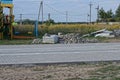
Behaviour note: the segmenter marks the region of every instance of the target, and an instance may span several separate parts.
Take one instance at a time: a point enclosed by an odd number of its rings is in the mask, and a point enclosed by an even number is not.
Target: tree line
[[[107,11],[105,11],[102,7],[98,12],[99,16],[98,14],[99,18],[96,20],[99,22],[119,22],[120,20],[120,5],[119,5],[116,11],[115,12],[114,14],[112,11],[112,9],[111,9]]]

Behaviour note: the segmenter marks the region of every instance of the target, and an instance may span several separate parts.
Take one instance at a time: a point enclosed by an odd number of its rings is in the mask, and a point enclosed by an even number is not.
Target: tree
[[[99,11],[99,15],[101,19],[101,21],[106,21],[107,15],[107,14],[103,8],[102,7]]]
[[[50,19],[51,20],[48,20],[45,22],[47,26],[51,26],[50,25],[55,23],[54,20]]]
[[[3,9],[0,5],[0,32],[4,31],[3,30]]]
[[[114,16],[115,16],[111,9],[106,12],[107,14],[107,22],[115,22],[116,21]]]
[[[116,14],[115,14],[117,18],[120,18],[120,5],[119,5],[116,11]]]
[[[105,11],[102,7],[99,11],[99,15],[101,19],[102,23],[103,22],[116,21],[114,19],[114,15],[111,9],[107,11]]]
[[[111,9],[108,11],[107,12],[107,18],[112,18],[113,17],[113,13]]]
[[[119,5],[116,11],[115,16],[116,21],[120,21],[120,5]]]

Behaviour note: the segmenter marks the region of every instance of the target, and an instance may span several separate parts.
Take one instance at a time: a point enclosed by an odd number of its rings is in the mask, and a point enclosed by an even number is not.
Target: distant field
[[[69,25],[64,24],[60,24],[58,25],[53,25],[49,26],[43,25],[44,26],[39,25],[38,30],[39,30],[39,34],[44,35],[45,33],[58,34],[56,33],[61,32],[65,34],[68,33],[79,33],[84,34],[99,30],[104,29],[112,30],[116,29],[120,29],[120,25],[116,24],[118,25],[113,25],[99,24],[90,25],[84,24],[67,24]],[[15,29],[16,31],[21,33],[22,34],[26,35],[30,32],[34,33],[32,32],[34,32],[34,25],[25,25],[21,26],[16,26]],[[31,35],[33,35],[32,33]]]

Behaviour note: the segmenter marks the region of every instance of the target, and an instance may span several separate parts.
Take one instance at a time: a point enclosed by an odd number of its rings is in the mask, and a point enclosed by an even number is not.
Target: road
[[[92,61],[103,61],[116,60],[120,60],[120,43],[92,43],[88,44],[49,44],[41,45],[43,44],[37,45],[1,45],[0,48],[0,64],[18,64],[35,63],[53,63],[70,62],[75,62]]]

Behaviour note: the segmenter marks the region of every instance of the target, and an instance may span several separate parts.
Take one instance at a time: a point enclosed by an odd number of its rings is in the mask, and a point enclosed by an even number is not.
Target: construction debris
[[[46,33],[43,37],[43,41],[41,42],[45,43],[52,44],[58,43],[58,35],[50,35]]]
[[[33,44],[45,43],[52,44],[58,43],[63,44],[69,44],[84,43],[97,43],[101,41],[97,40],[99,39],[95,37],[103,37],[112,38],[116,36],[117,38],[119,36],[120,38],[120,30],[109,31],[105,29],[101,29],[103,30],[96,31],[89,34],[82,35],[79,33],[71,33],[65,34],[63,35],[62,33],[58,33],[58,35],[51,35],[46,33],[43,37],[42,40],[38,39],[34,39],[32,43]],[[91,36],[94,38],[89,38]]]
[[[110,31],[106,29],[101,29],[103,30],[99,30],[88,34],[83,35],[82,38],[91,36],[96,37],[100,37],[113,38],[115,37],[115,35],[113,31]]]
[[[89,34],[81,35],[79,34],[81,33],[70,33],[63,35],[58,35],[59,37],[59,43],[69,44],[74,43],[96,43],[100,41],[96,38],[86,38],[91,36],[96,37],[104,37],[111,38],[115,37],[115,35],[116,33],[116,36],[120,36],[120,30],[116,31],[116,32],[114,35],[113,31],[109,31],[105,29],[101,29],[103,30],[96,31]],[[59,34],[61,34],[60,32]]]
[[[42,43],[42,40],[40,39],[34,39],[32,43],[33,44],[38,44]]]
[[[106,31],[102,31],[102,32],[95,35],[95,37],[105,37],[110,38],[114,38],[116,36],[112,33],[114,32],[112,31],[104,30]]]
[[[113,31],[113,32],[115,36],[116,37],[120,37],[120,29],[116,30]]]
[[[98,40],[94,38],[95,39],[83,38],[82,37],[80,34],[81,33],[68,33],[68,34],[60,36],[59,37],[59,43],[67,44],[80,43],[97,43],[98,41]]]

